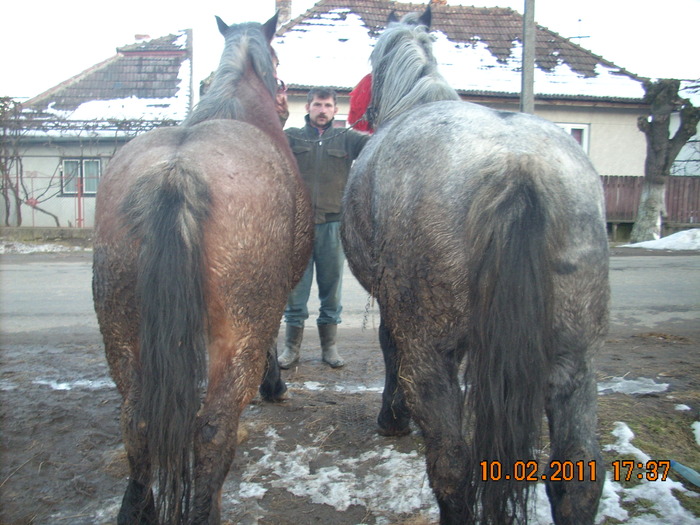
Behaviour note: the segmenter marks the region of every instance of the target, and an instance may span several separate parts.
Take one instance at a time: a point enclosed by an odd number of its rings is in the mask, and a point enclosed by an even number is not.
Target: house
[[[4,225],[79,227],[92,227],[94,223],[94,198],[102,172],[117,149],[138,134],[159,126],[179,124],[186,116],[192,107],[192,88],[191,31],[187,30],[157,38],[143,37],[136,43],[118,48],[115,55],[22,104],[21,112],[12,120],[3,119],[2,157],[4,161],[3,196]]]
[[[607,212],[611,232],[614,236],[620,223],[630,228],[636,217],[646,154],[646,139],[637,126],[638,117],[648,115],[649,108],[644,101],[644,79],[593,53],[548,28],[537,25],[536,32],[534,89],[536,115],[556,123],[573,135],[587,153],[603,180],[606,191]],[[273,43],[280,60],[278,73],[287,85],[290,110],[289,126],[303,125],[305,97],[310,87],[322,85],[333,87],[339,95],[338,125],[346,125],[350,91],[370,69],[369,58],[373,45],[392,11],[400,17],[409,12],[422,12],[427,5],[386,0],[321,0],[305,13],[282,24]],[[518,111],[520,102],[523,16],[512,9],[447,5],[446,0],[431,0],[432,32],[435,38],[433,49],[441,73],[463,99],[501,110]],[[667,201],[670,222],[681,226],[697,222],[700,205],[700,180],[691,177],[681,181],[674,180],[669,184]],[[696,140],[679,158],[677,174],[700,175]],[[290,13],[290,0],[276,0],[281,13]]]
[[[535,113],[564,127],[576,137],[602,175],[643,175],[645,141],[636,124],[637,118],[645,113],[643,79],[592,53],[545,27],[536,26],[535,82]],[[393,10],[399,17],[408,12],[423,11],[426,5],[383,0],[322,0],[304,14],[282,25],[273,44],[280,59],[279,75],[287,85],[291,114],[287,125],[300,125],[303,121],[305,94],[311,86],[331,85],[340,95],[340,120],[347,114],[348,93],[370,69],[369,58],[373,44]],[[498,109],[518,111],[521,86],[522,15],[508,8],[486,8],[450,5],[432,1],[432,28],[435,37],[434,50],[440,72],[464,99]]]
[[[159,125],[172,125],[182,121],[192,105],[191,33],[187,31],[118,48],[117,55],[25,103],[22,118],[25,128],[15,141],[13,173],[4,187],[7,224],[92,227],[97,181],[109,158],[131,137]],[[616,215],[622,199],[636,210],[637,197],[627,190],[629,181],[643,175],[646,147],[644,135],[637,129],[637,117],[648,114],[642,78],[597,55],[545,27],[536,26],[535,114],[560,125],[574,136],[588,154],[607,187],[617,188],[608,200],[608,215],[612,222],[633,222],[629,211]],[[291,0],[276,0],[282,21],[273,44],[280,59],[278,74],[287,85],[290,110],[289,126],[303,125],[307,90],[314,86],[331,86],[338,92],[340,110],[335,124],[346,126],[349,92],[370,69],[369,55],[392,10],[399,16],[412,11],[423,11],[427,5],[386,0],[321,0],[301,15],[291,19]],[[445,0],[432,0],[434,48],[440,71],[465,100],[504,110],[518,111],[521,85],[522,15],[511,9],[447,5]],[[693,170],[698,162],[683,164]]]

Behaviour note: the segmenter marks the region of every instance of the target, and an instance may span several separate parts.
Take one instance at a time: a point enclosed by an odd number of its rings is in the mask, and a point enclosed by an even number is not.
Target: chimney
[[[429,4],[432,6],[439,5],[447,5],[447,0],[430,0]]]
[[[292,10],[291,9],[292,0],[275,0],[276,6],[276,10],[279,10],[278,25],[279,26],[287,22],[291,19]]]

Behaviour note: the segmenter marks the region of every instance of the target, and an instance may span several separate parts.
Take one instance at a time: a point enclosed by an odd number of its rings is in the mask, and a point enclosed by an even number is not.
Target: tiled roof
[[[184,106],[189,109],[190,90],[191,39],[187,30],[177,33],[117,48],[116,55],[88,69],[24,103],[23,107],[33,112],[59,114],[67,118],[82,106],[97,101],[119,101],[132,100],[151,101],[153,106],[159,106],[166,111],[157,118],[178,118],[178,114],[168,115],[166,106],[171,106],[176,113]],[[144,115],[127,115],[104,114],[88,117],[105,119],[114,118],[149,118]],[[187,98],[185,104],[180,98]]]
[[[431,30],[442,35],[442,57],[438,52],[437,43],[434,49],[441,71],[458,91],[477,93],[518,93],[520,85],[516,82],[515,89],[504,88],[506,70],[519,74],[523,16],[510,8],[491,8],[450,5],[433,5]],[[546,75],[546,82],[539,82],[543,90],[538,90],[536,77],[535,92],[541,94],[590,96],[594,91],[597,98],[610,86],[608,97],[638,99],[643,95],[640,78],[543,26],[536,26],[536,68],[541,79]],[[409,12],[423,12],[427,4],[408,3],[385,0],[321,0],[305,13],[283,25],[278,32],[277,44],[283,49],[286,45],[291,54],[296,41],[320,36],[325,28],[327,34],[338,34],[341,27],[349,26],[352,18],[357,18],[367,32],[365,38],[356,30],[350,34],[354,41],[351,46],[355,54],[365,53],[365,63],[371,51],[371,45],[385,27],[389,14],[393,11],[400,17]],[[309,69],[320,70],[330,68],[324,66],[323,48],[329,49],[328,53],[338,53],[338,49],[319,41],[316,62],[309,64]],[[574,77],[581,80],[580,93],[571,93],[572,86],[558,94],[556,84],[571,83]],[[329,63],[341,61],[349,68],[353,57],[328,56]],[[287,85],[307,85],[315,82],[296,82],[290,78]],[[474,73],[472,83],[460,81],[470,72]],[[347,82],[335,81],[335,87],[344,87]],[[477,68],[489,74],[477,75]],[[296,68],[304,69],[301,62]]]

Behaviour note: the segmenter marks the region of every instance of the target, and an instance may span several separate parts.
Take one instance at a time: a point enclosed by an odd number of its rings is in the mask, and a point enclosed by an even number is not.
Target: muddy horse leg
[[[385,323],[381,320],[379,330],[379,339],[385,363],[385,384],[382,396],[382,406],[377,420],[378,424],[378,434],[385,436],[401,436],[409,433],[410,413],[406,404],[406,400],[398,381],[398,365],[395,345]]]
[[[287,388],[285,383],[281,377],[277,356],[277,339],[275,339],[268,349],[266,363],[265,371],[262,382],[259,389],[262,399],[268,402],[280,402],[285,400],[286,396]]]
[[[425,442],[427,471],[431,487],[439,505],[441,525],[455,525],[468,523],[468,511],[465,502],[465,493],[467,480],[468,448],[462,432],[464,394],[460,387],[457,374],[458,362],[454,352],[437,349],[428,344],[404,342],[404,346],[399,348],[399,382],[405,393],[412,416],[423,432]]]
[[[581,354],[577,359],[570,358],[554,372],[547,403],[547,414],[550,428],[551,454],[546,486],[554,521],[557,525],[584,525],[594,523],[605,475],[596,435],[597,422],[596,409],[596,383],[589,359]]]
[[[218,338],[210,346],[210,355],[217,355],[216,362],[209,363],[209,379],[207,395],[197,418],[195,441],[195,491],[192,524],[220,525],[221,495],[222,487],[234,457],[237,445],[237,435],[240,415],[259,387],[267,352],[262,341],[249,335],[237,337],[228,333]],[[244,347],[237,347],[241,341],[247,341]],[[211,347],[216,347],[215,351],[211,353]]]
[[[130,475],[127,487],[117,519],[118,525],[154,525],[158,523],[151,484],[151,466],[144,435],[139,424],[133,420],[134,398],[130,395],[122,406],[121,419],[122,433],[130,470]]]

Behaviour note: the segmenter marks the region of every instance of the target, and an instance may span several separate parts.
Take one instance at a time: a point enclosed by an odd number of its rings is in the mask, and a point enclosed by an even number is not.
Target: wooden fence
[[[694,227],[700,227],[700,177],[692,176],[670,176],[666,183],[666,195],[667,217],[664,224],[664,234],[683,229]],[[636,218],[644,177],[626,176],[602,176],[605,196],[606,214],[607,220],[611,233],[612,240],[617,240],[619,225],[632,225]]]

